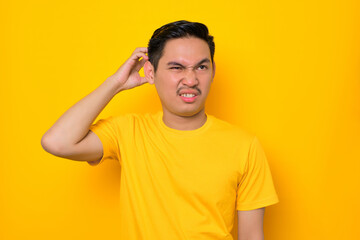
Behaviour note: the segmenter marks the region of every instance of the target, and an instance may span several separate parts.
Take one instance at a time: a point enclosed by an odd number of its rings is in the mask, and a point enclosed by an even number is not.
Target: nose
[[[195,71],[191,69],[187,69],[187,70],[182,80],[182,83],[187,86],[190,87],[196,86],[198,83],[198,81],[197,76]]]

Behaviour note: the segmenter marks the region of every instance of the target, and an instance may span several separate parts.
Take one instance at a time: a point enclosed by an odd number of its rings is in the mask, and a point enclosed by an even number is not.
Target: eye
[[[201,70],[206,70],[208,67],[205,65],[201,65],[197,68]]]
[[[176,70],[180,70],[182,68],[180,67],[171,67],[170,69]]]

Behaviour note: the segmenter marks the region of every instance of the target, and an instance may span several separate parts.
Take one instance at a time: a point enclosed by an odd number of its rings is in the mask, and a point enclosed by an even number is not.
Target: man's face
[[[194,37],[173,39],[166,42],[162,56],[159,61],[157,70],[154,76],[154,82],[163,107],[164,114],[168,114],[180,116],[193,116],[204,110],[205,103],[214,75],[214,66],[211,60],[210,50],[208,45],[204,40]]]

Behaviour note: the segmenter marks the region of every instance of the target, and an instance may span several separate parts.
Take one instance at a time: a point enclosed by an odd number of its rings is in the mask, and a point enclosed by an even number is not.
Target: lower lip
[[[180,98],[185,102],[189,103],[194,102],[197,97],[198,96],[190,97],[192,98],[181,96],[180,94]]]

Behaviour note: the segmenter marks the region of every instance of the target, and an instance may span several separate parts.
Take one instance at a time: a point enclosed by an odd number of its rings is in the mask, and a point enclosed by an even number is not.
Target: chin
[[[189,110],[185,110],[176,112],[176,115],[184,117],[192,117],[199,114],[199,113],[203,112],[204,109],[202,108],[203,109]]]

